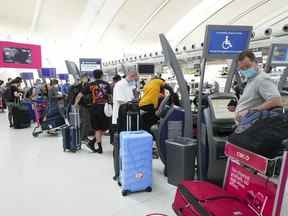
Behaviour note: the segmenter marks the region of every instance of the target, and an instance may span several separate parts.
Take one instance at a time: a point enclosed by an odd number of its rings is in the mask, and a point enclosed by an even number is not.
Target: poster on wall
[[[26,44],[0,41],[0,67],[7,68],[23,68],[36,69],[40,69],[42,65],[41,56],[41,46],[37,45],[30,44]]]
[[[82,73],[86,73],[88,74],[97,69],[102,69],[102,60],[99,58],[81,58],[79,59],[80,67],[80,72]]]

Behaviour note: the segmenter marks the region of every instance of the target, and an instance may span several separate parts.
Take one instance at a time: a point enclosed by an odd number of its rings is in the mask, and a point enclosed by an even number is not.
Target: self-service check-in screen
[[[231,99],[212,99],[212,104],[214,111],[216,120],[217,119],[234,119],[234,112],[230,112],[227,107]]]
[[[282,96],[283,107],[286,109],[288,108],[288,96]]]
[[[288,66],[288,47],[280,46],[275,46],[273,50],[271,63],[274,64],[287,64]]]

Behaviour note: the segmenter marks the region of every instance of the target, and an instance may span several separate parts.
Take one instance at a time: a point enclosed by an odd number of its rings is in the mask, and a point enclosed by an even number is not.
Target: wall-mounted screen
[[[141,74],[146,74],[153,75],[155,72],[155,65],[153,64],[138,64],[138,73]]]
[[[42,65],[41,56],[41,47],[38,45],[27,44],[23,44],[11,42],[0,42],[0,67],[11,68],[25,68],[36,69],[40,69]]]

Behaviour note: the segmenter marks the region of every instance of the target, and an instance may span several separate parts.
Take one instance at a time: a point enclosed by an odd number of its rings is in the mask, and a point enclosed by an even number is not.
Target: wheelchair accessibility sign
[[[208,25],[206,31],[205,39],[204,48],[205,57],[212,58],[216,57],[219,58],[232,58],[236,56],[242,52],[247,49],[251,38],[252,27],[246,26],[224,26],[212,25]]]
[[[222,48],[225,50],[227,50],[233,47],[231,41],[229,40],[229,36],[226,36],[225,39],[222,44]]]

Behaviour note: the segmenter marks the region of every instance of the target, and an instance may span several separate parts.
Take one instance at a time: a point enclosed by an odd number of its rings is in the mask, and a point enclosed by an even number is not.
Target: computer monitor
[[[155,72],[155,65],[153,64],[138,64],[138,72],[140,75],[143,74],[153,75]]]
[[[287,66],[288,64],[288,44],[274,44],[272,48],[271,63],[273,65],[277,65],[282,66],[280,65]]]
[[[214,111],[215,119],[218,120],[234,119],[234,112],[230,112],[228,109],[228,105],[231,100],[231,98],[226,98],[228,99],[213,99],[211,100],[213,111]]]

